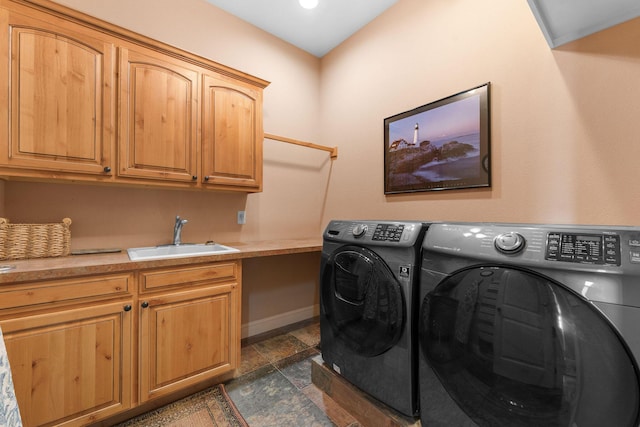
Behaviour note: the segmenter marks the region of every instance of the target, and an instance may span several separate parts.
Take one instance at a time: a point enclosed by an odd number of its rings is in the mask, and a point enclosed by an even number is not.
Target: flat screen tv
[[[385,194],[482,187],[490,187],[490,82],[482,85],[384,119],[384,190]]]

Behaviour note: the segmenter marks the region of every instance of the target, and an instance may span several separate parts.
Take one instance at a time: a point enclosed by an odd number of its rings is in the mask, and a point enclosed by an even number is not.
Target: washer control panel
[[[411,246],[423,237],[427,224],[418,222],[367,221],[341,221],[335,220],[330,222],[325,231],[324,238],[333,241],[352,242],[362,244],[372,244],[384,246]]]
[[[381,241],[400,242],[405,226],[404,224],[377,224],[373,235],[372,240],[377,241]]]

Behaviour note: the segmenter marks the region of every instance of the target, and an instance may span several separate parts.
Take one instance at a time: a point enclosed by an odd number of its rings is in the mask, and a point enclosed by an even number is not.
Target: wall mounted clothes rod
[[[338,147],[329,147],[303,141],[301,141],[285,137],[265,133],[264,137],[268,139],[275,140],[283,142],[302,146],[306,147],[325,151],[329,151],[331,159],[336,159],[338,154]]]

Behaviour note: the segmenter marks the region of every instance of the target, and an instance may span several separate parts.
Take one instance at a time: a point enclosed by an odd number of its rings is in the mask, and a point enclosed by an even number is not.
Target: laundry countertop
[[[77,255],[72,255],[64,257],[31,259],[25,260],[6,260],[0,261],[0,265],[10,265],[16,267],[7,271],[0,273],[0,285],[20,282],[66,278],[95,274],[104,274],[150,268],[178,266],[200,263],[280,255],[315,252],[320,252],[322,248],[322,238],[308,238],[306,239],[274,240],[251,242],[226,242],[222,244],[239,249],[239,252],[223,254],[154,260],[136,261],[130,261],[126,250],[116,253]]]

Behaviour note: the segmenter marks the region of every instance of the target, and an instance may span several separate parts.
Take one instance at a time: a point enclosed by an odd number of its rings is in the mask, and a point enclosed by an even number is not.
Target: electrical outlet
[[[245,211],[238,211],[237,214],[237,223],[242,225],[246,223],[246,215]]]

